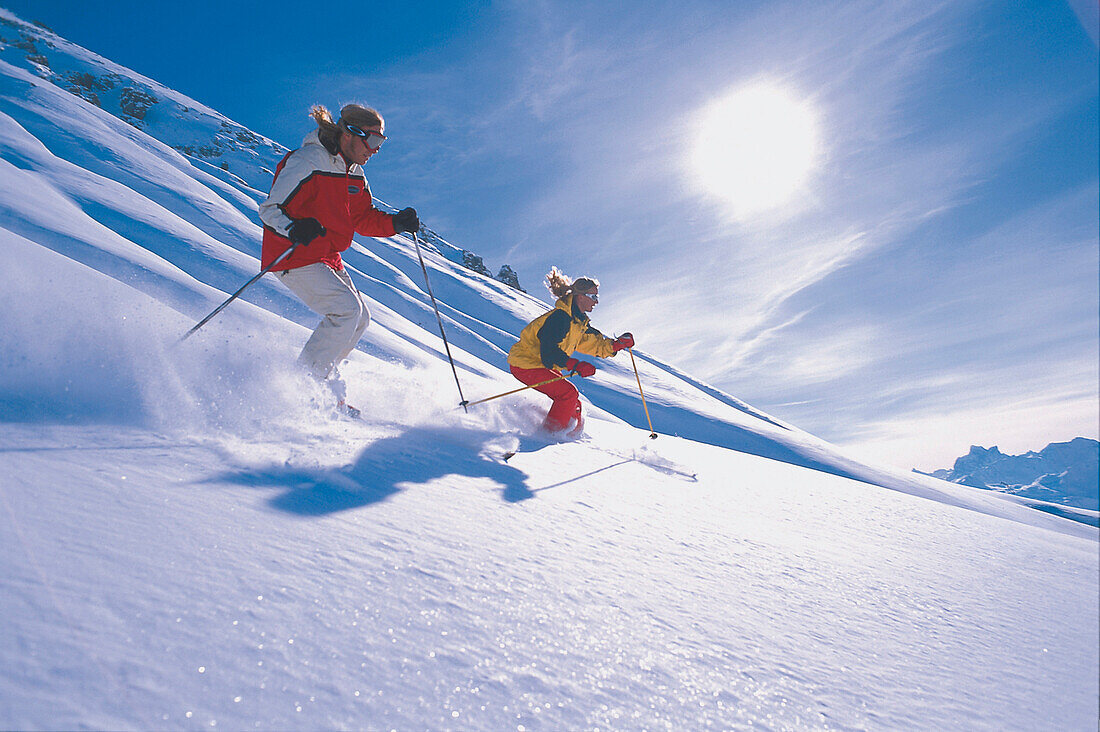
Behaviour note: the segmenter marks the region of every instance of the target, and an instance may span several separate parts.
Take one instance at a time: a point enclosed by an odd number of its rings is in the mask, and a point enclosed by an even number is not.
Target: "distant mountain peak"
[[[1015,494],[1030,498],[1093,510],[1100,510],[1100,469],[1098,465],[1100,443],[1092,439],[1079,437],[1066,442],[1051,443],[1038,452],[1029,451],[1020,455],[1006,455],[996,446],[989,448],[973,445],[966,456],[958,458],[951,469],[933,471],[932,476],[963,485]]]
[[[971,445],[968,456],[986,457],[1003,456],[1003,453],[1001,453],[998,446],[993,446],[989,448],[985,448],[981,446]]]

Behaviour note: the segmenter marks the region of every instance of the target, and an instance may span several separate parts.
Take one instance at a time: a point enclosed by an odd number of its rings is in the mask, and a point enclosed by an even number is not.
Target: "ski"
[[[697,473],[687,467],[649,451],[646,446],[635,450],[623,451],[597,446],[587,437],[583,440],[575,440],[571,442],[583,442],[593,448],[611,456],[638,463],[664,474],[677,476],[694,482],[698,481]],[[506,463],[516,455],[520,454],[521,450],[510,450],[500,454],[500,459]]]

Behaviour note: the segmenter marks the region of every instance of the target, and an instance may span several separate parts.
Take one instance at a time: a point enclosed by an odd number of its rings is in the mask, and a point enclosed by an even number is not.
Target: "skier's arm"
[[[538,331],[538,339],[540,346],[540,355],[543,365],[547,368],[564,368],[570,356],[559,347],[569,331],[571,318],[564,310],[556,309],[548,317]]]
[[[613,340],[605,336],[593,327],[589,326],[586,329],[578,345],[576,350],[588,355],[604,358],[614,356],[616,352]]]
[[[374,207],[373,200],[369,187],[364,179],[365,191],[354,199],[362,202],[355,212],[354,228],[359,235],[387,237],[392,236],[396,233],[393,221],[393,215],[384,212]]]
[[[286,208],[292,200],[304,195],[310,195],[304,185],[318,170],[310,159],[309,150],[298,150],[290,155],[274,180],[269,196],[259,207],[259,216],[264,225],[282,236],[289,238],[288,230],[293,221],[286,213]]]

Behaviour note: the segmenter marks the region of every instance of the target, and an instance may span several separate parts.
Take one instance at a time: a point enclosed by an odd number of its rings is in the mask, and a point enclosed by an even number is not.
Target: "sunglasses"
[[[594,292],[587,292],[583,293],[578,293],[591,299],[594,302],[598,303],[599,299],[598,294]]]
[[[346,129],[351,133],[362,138],[369,149],[376,151],[380,148],[383,142],[387,139],[386,136],[376,131],[365,131],[357,126],[345,123]]]

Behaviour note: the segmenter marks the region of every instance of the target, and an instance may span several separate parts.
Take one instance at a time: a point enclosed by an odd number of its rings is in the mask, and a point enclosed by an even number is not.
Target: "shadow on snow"
[[[232,483],[249,487],[283,489],[268,502],[273,508],[303,516],[320,516],[363,507],[385,501],[406,487],[452,476],[474,479],[484,478],[499,484],[503,501],[514,503],[534,497],[535,492],[567,484],[605,470],[615,465],[532,490],[528,485],[528,475],[521,470],[503,462],[503,450],[491,443],[500,439],[499,433],[421,427],[371,442],[351,464],[336,468],[313,468],[282,465],[223,473],[209,478],[205,483]],[[522,445],[538,449],[547,445],[543,442],[531,443],[524,439]]]

